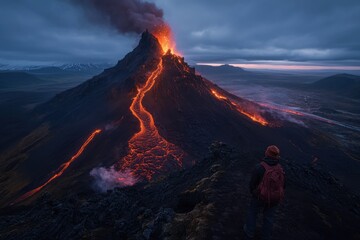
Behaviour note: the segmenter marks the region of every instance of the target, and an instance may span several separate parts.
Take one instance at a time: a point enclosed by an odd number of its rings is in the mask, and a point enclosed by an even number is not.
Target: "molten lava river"
[[[250,119],[251,120],[258,123],[263,126],[268,126],[269,124],[269,122],[261,116],[259,114],[253,113],[248,112],[238,104],[236,102],[232,101],[226,97],[220,94],[214,90],[212,88],[211,92],[217,99],[222,100],[223,100],[230,103],[238,112],[244,115]]]
[[[140,124],[140,131],[135,134],[129,141],[129,153],[120,162],[120,170],[124,171],[130,169],[132,174],[136,177],[143,177],[148,180],[152,179],[153,175],[156,173],[166,172],[172,169],[182,167],[182,161],[184,153],[180,148],[164,139],[159,133],[154,121],[154,119],[150,112],[145,109],[142,102],[146,93],[154,86],[156,80],[163,70],[162,60],[161,59],[155,71],[151,73],[143,87],[138,87],[138,91],[130,107],[131,112],[138,120]]]
[[[13,204],[24,200],[32,196],[38,192],[46,186],[55,179],[61,176],[65,171],[71,164],[73,162],[80,156],[88,145],[94,138],[97,134],[101,133],[102,129],[96,129],[96,130],[91,133],[91,134],[82,145],[75,155],[74,155],[66,162],[61,165],[55,172],[53,176],[48,179],[45,183],[36,188],[32,190],[27,192],[15,200]]]

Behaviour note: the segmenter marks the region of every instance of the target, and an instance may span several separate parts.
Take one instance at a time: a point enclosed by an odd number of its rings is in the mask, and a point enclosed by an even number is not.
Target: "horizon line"
[[[360,66],[352,66],[330,65],[303,65],[285,64],[281,64],[259,63],[232,63],[228,64],[218,63],[198,62],[200,63],[196,63],[196,65],[201,65],[217,67],[219,66],[228,65],[235,67],[249,69],[275,70],[290,70],[294,71],[299,70],[305,71],[336,70],[356,71],[360,71]]]

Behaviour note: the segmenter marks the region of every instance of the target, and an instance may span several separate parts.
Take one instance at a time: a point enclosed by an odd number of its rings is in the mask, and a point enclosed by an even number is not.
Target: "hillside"
[[[336,94],[352,98],[356,98],[359,99],[360,97],[360,76],[353,75],[349,74],[337,74],[332,76],[324,78],[315,82],[311,84],[311,88],[314,90],[331,92]]]

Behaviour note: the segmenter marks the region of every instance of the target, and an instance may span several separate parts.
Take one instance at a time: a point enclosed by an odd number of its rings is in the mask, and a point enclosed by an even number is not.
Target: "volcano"
[[[200,75],[185,62],[184,58],[167,50],[154,35],[147,31],[142,34],[139,45],[113,67],[74,88],[61,93],[34,109],[26,127],[29,133],[1,155],[0,206],[0,235],[8,239],[25,239],[33,236],[38,239],[209,239],[237,239],[243,222],[239,220],[245,213],[245,206],[250,198],[247,187],[248,176],[256,161],[260,159],[266,146],[273,144],[280,146],[288,181],[286,202],[281,208],[280,225],[275,230],[276,239],[318,239],[323,237],[351,239],[359,234],[357,223],[360,218],[359,197],[341,183],[356,187],[353,174],[359,171],[359,165],[339,148],[338,144],[324,133],[312,129],[283,116],[284,112],[294,116],[303,116],[301,112],[263,104],[258,104],[230,94]],[[326,163],[326,169],[334,170],[335,176],[327,170],[315,168],[309,164],[315,159]]]
[[[226,142],[238,148],[249,151],[262,149],[270,143],[282,146],[282,154],[292,158],[310,160],[312,155],[330,154],[339,158],[346,158],[345,154],[329,147],[329,139],[291,122],[280,119],[265,107],[230,94],[196,73],[195,69],[189,66],[182,57],[165,50],[155,36],[146,31],[142,35],[138,46],[113,67],[74,88],[61,93],[49,101],[37,107],[33,113],[32,125],[35,129],[26,136],[3,156],[2,162],[7,162],[2,171],[6,173],[1,180],[1,204],[17,203],[36,199],[37,193],[41,191],[52,192],[56,197],[68,192],[72,193],[91,189],[93,180],[89,173],[94,173],[98,178],[110,177],[112,186],[128,186],[140,181],[152,181],[169,173],[191,167],[208,152],[209,145],[214,141]]]

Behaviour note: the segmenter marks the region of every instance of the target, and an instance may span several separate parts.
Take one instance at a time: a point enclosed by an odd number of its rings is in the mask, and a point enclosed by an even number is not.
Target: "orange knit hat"
[[[265,152],[265,156],[271,158],[275,159],[279,159],[280,151],[278,147],[274,145],[270,145],[272,146],[268,146]]]

